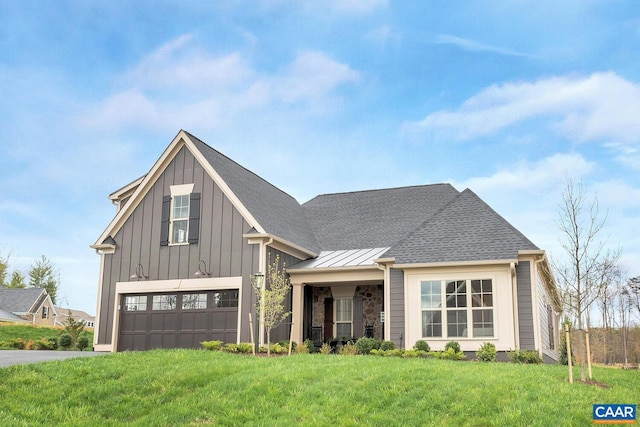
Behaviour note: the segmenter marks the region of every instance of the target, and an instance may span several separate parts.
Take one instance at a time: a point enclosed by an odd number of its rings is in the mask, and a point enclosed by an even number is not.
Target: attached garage
[[[238,324],[238,305],[239,294],[238,289],[211,290],[209,291],[201,290],[185,292],[174,292],[127,294],[121,295],[121,306],[118,339],[118,351],[129,350],[146,350],[160,348],[200,348],[200,342],[207,340],[219,340],[225,342],[237,342]]]

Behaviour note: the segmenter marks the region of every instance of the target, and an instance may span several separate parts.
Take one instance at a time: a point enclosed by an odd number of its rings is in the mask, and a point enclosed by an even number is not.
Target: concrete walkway
[[[64,351],[42,350],[0,350],[0,367],[4,367],[17,364],[26,364],[43,362],[55,360],[60,360],[78,357],[88,357],[104,355],[110,353],[83,351]]]

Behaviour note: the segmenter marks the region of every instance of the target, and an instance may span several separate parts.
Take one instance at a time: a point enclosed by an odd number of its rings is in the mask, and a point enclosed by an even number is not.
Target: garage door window
[[[176,309],[176,304],[177,296],[174,294],[167,295],[153,295],[153,301],[152,310],[172,310]]]
[[[182,310],[199,310],[207,308],[207,293],[202,293],[200,294],[182,294]]]
[[[146,311],[147,307],[147,296],[137,295],[129,295],[125,297],[124,308],[125,311]]]
[[[238,291],[225,291],[221,292],[213,292],[213,307],[238,307]]]

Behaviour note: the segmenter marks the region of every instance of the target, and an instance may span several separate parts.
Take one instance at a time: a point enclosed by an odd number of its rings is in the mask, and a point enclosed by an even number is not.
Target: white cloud
[[[447,44],[456,46],[468,51],[475,52],[487,52],[510,56],[530,56],[528,55],[505,47],[486,44],[474,40],[447,34],[438,34],[435,38],[435,44]]]
[[[640,139],[640,84],[628,81],[613,72],[593,73],[587,77],[553,77],[531,82],[518,82],[492,86],[467,100],[455,111],[442,110],[430,114],[420,121],[409,124],[409,128],[432,132],[457,140],[468,140],[494,134],[508,127],[537,118],[549,118],[549,127],[566,137],[577,142],[603,141],[616,144],[620,147],[638,147]]]
[[[389,0],[327,0],[323,1],[311,0],[263,0],[262,4],[269,8],[277,7],[290,9],[293,8],[301,8],[302,10],[315,13],[322,12],[321,16],[326,16],[326,12],[329,11],[335,15],[358,16],[370,14],[379,9],[387,8]]]
[[[275,74],[261,74],[255,71],[240,51],[216,57],[209,52],[193,46],[193,37],[186,35],[173,40],[143,58],[135,68],[122,76],[127,88],[106,98],[98,105],[83,114],[78,122],[92,128],[106,128],[112,130],[124,127],[173,130],[180,128],[214,129],[232,122],[234,117],[244,113],[243,124],[252,118],[256,108],[261,108],[264,113],[292,104],[298,104],[314,112],[327,110],[326,105],[333,105],[342,86],[359,81],[360,74],[347,65],[317,51],[302,51],[292,61]]]

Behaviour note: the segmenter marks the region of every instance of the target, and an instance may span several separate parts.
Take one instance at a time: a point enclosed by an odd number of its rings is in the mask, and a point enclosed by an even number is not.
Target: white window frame
[[[341,325],[348,324],[350,325],[350,332],[347,339],[353,339],[353,296],[348,298],[334,298],[334,335],[336,339],[341,340],[345,335],[338,336],[338,325],[341,324]],[[338,301],[348,301],[350,305],[350,319],[346,320],[345,319],[341,320],[338,319]]]
[[[497,337],[496,297],[495,293],[496,289],[496,282],[495,278],[487,277],[482,278],[462,279],[426,280],[419,280],[418,290],[420,299],[422,302],[422,282],[430,282],[439,281],[441,285],[440,307],[441,315],[441,336],[423,336],[424,325],[422,324],[424,311],[430,312],[437,311],[439,308],[427,307],[423,308],[421,302],[420,309],[421,317],[420,332],[421,338],[426,340],[441,339],[469,340],[486,339],[496,339]],[[491,282],[491,307],[473,307],[473,297],[472,286],[472,282],[478,280]],[[465,307],[447,307],[447,283],[465,281]],[[475,336],[473,328],[473,313],[477,311],[488,311],[491,310],[493,334]],[[448,326],[448,312],[462,311],[463,309],[466,314],[466,336],[459,336],[449,335]],[[462,294],[455,293],[453,298]],[[484,293],[481,295],[487,295],[490,293]]]
[[[168,237],[170,246],[185,245],[189,245],[189,227],[190,205],[190,196],[194,188],[194,184],[184,184],[180,185],[176,185],[170,186],[171,201],[170,206],[169,229],[169,235]],[[175,202],[179,196],[182,201],[182,197],[186,197],[187,201],[186,210],[186,217],[182,216],[178,218],[175,217]],[[174,238],[174,225],[179,222],[186,222],[184,241],[176,242]]]

